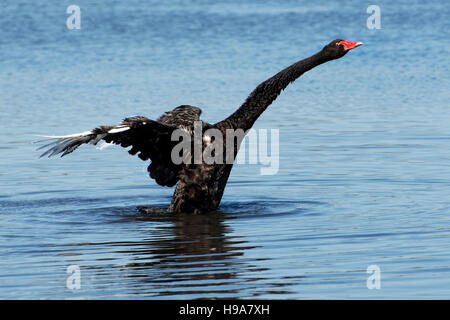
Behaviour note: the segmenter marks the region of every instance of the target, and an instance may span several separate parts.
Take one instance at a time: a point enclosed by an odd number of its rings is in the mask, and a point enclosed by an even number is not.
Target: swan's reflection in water
[[[144,215],[136,212],[135,207],[121,208],[95,209],[89,214],[102,222],[101,229],[90,221],[87,225],[92,228],[86,231],[86,225],[82,223],[81,228],[87,232],[90,239],[97,238],[92,242],[70,242],[58,250],[58,258],[63,257],[62,266],[78,265],[82,271],[81,290],[77,291],[77,298],[112,298],[137,299],[141,298],[164,299],[183,299],[270,298],[285,297],[298,291],[298,285],[304,283],[304,273],[292,267],[298,262],[295,258],[286,257],[282,250],[287,249],[294,252],[289,242],[279,241],[273,245],[265,239],[278,239],[275,224],[280,222],[283,214],[273,214],[268,208],[277,208],[277,202],[263,202],[242,206],[232,205],[224,208],[228,212],[217,212],[208,214],[194,215],[155,213]],[[278,272],[282,268],[286,273]]]
[[[255,265],[252,261],[244,257],[245,252],[254,248],[247,243],[242,236],[232,235],[232,231],[226,220],[235,219],[223,213],[196,215],[165,215],[161,214],[141,216],[138,219],[157,226],[148,231],[150,237],[138,246],[132,246],[129,251],[132,255],[132,262],[120,267],[133,282],[132,295],[168,296],[175,295],[179,298],[212,298],[216,296],[223,298],[238,298],[243,294],[242,290],[251,288],[253,281],[258,280],[256,276],[248,276],[254,271],[260,273],[268,268]]]

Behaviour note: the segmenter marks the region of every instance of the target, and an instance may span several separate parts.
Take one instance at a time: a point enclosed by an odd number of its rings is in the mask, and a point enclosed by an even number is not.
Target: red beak
[[[360,46],[364,43],[360,42],[354,42],[342,40],[337,44],[342,44],[344,46],[345,50],[350,50]]]

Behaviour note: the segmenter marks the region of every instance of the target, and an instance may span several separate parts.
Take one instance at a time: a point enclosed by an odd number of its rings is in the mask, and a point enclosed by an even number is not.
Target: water
[[[0,297],[7,299],[104,299],[138,299],[253,298],[274,299],[334,298],[450,298],[450,195],[449,29],[447,1],[380,1],[382,29],[367,30],[367,5],[357,1],[323,1],[317,4],[306,1],[161,1],[76,1],[81,9],[81,30],[68,30],[66,25],[68,1],[2,1],[0,19],[0,261]],[[168,207],[173,190],[157,186],[145,173],[146,164],[117,147],[99,150],[87,145],[66,158],[38,159],[34,135],[81,132],[102,124],[116,124],[125,116],[142,115],[154,118],[180,104],[190,104],[203,108],[203,119],[213,123],[232,113],[256,85],[285,67],[320,50],[322,46],[337,37],[366,43],[340,60],[316,68],[289,86],[256,123],[256,128],[280,129],[280,170],[275,176],[260,176],[261,165],[235,165],[218,213],[194,216],[139,215],[135,206]],[[366,285],[369,265],[377,265],[381,271],[381,289],[369,290]],[[81,289],[67,289],[68,266],[77,265],[81,272]]]

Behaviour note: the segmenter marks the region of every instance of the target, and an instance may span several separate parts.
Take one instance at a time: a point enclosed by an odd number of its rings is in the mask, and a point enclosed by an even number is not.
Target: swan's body
[[[206,212],[216,210],[220,203],[233,163],[213,164],[202,163],[198,164],[191,164],[187,163],[175,164],[171,157],[172,148],[179,142],[171,140],[172,133],[177,129],[181,129],[193,136],[194,128],[194,123],[200,124],[203,132],[208,129],[218,129],[223,135],[226,147],[226,129],[241,129],[245,132],[250,129],[258,118],[288,85],[307,71],[325,62],[342,57],[350,50],[362,44],[338,39],[325,46],[320,52],[309,58],[299,61],[260,84],[250,95],[241,107],[226,119],[215,124],[209,124],[200,120],[201,109],[195,107],[184,105],[164,114],[155,121],[140,116],[124,119],[122,123],[116,126],[102,126],[86,132],[65,136],[53,137],[55,140],[43,147],[53,146],[42,155],[52,156],[59,153],[63,156],[70,153],[82,144],[88,143],[97,144],[100,140],[126,147],[132,146],[128,153],[133,155],[137,154],[143,160],[151,160],[148,170],[151,176],[159,185],[172,187],[177,184],[168,212],[179,213],[184,212],[189,213]],[[232,141],[234,158],[239,148],[240,141]],[[203,149],[210,143],[210,137],[205,137],[201,140]]]

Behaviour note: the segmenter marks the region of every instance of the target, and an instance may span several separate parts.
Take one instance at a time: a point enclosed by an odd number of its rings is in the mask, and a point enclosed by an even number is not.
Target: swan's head
[[[362,45],[364,43],[360,42],[353,42],[340,39],[336,39],[331,42],[323,48],[322,52],[333,59],[336,59],[342,57],[346,54],[351,50]]]

